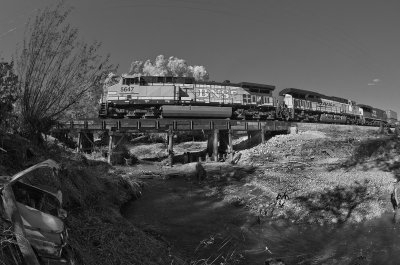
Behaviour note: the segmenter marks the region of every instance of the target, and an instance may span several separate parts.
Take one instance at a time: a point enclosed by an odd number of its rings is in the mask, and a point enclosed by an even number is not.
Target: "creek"
[[[160,236],[172,244],[172,249],[185,256],[196,260],[209,257],[219,257],[233,253],[243,253],[242,264],[264,264],[265,259],[274,258],[282,259],[286,264],[399,264],[400,250],[400,225],[392,224],[393,214],[387,214],[379,218],[360,224],[353,225],[347,224],[328,226],[297,224],[282,220],[272,222],[264,218],[259,218],[251,214],[243,207],[236,207],[226,203],[216,196],[209,195],[210,189],[182,180],[173,179],[171,180],[151,180],[146,183],[142,197],[126,205],[122,210],[123,216],[142,229]]]

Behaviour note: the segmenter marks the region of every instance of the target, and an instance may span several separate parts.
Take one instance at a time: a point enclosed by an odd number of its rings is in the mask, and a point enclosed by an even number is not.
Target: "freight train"
[[[232,83],[228,81],[220,82],[199,82],[190,77],[150,76],[125,75],[120,78],[116,84],[107,87],[106,91],[102,97],[99,114],[100,118],[222,118],[252,120],[277,120],[369,125],[378,125],[382,123],[390,125],[394,125],[397,121],[397,113],[391,110],[386,111],[343,98],[328,96],[311,91],[293,88],[287,88],[280,91],[278,97],[271,96],[276,86],[248,82]]]

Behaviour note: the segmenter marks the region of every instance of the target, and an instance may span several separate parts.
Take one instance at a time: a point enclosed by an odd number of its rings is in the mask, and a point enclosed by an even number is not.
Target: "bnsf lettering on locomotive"
[[[208,97],[208,91],[207,93],[206,89],[199,89],[199,97]]]
[[[222,97],[227,99],[237,94],[237,91],[235,90],[223,90],[205,89],[198,89],[199,91],[198,97],[201,98],[207,98],[209,97],[222,98]]]

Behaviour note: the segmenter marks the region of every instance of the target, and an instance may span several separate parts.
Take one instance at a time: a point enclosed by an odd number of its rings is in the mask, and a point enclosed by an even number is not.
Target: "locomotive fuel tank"
[[[162,116],[168,118],[225,118],[230,118],[232,115],[232,107],[214,107],[210,108],[209,106],[191,106],[169,105],[162,105]]]

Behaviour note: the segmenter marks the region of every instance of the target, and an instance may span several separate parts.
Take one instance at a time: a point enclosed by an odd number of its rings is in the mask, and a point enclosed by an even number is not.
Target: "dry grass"
[[[244,257],[239,249],[238,240],[235,235],[227,233],[225,234],[219,234],[221,233],[211,235],[200,242],[195,251],[195,257],[187,263],[190,265],[235,265],[242,264]]]
[[[14,237],[13,233],[11,229],[11,224],[2,220],[0,220],[0,232],[1,230],[0,239],[0,264],[9,265],[18,265],[21,260],[19,254],[18,256],[19,251],[16,247],[16,241]]]

